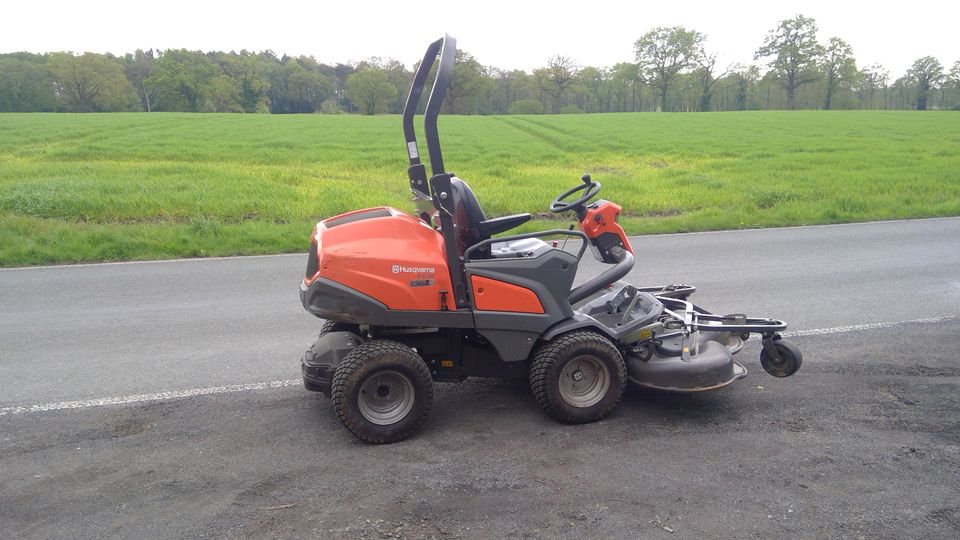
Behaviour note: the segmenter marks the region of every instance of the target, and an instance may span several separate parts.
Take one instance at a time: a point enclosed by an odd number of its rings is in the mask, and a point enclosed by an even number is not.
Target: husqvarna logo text
[[[436,272],[434,267],[409,267],[397,264],[393,264],[391,268],[393,273],[397,274],[400,273],[406,273],[421,274],[428,273],[432,274]]]

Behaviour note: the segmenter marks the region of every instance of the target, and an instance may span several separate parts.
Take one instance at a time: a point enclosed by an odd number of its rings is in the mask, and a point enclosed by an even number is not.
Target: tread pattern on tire
[[[361,344],[346,355],[337,367],[333,375],[331,395],[334,409],[344,426],[357,437],[368,442],[381,444],[399,441],[408,437],[419,429],[432,407],[433,393],[433,383],[431,374],[426,364],[410,347],[397,342],[384,340],[372,340]],[[351,403],[351,385],[359,386],[362,379],[375,368],[377,363],[389,363],[391,359],[398,360],[413,371],[413,378],[420,380],[424,387],[422,393],[418,388],[416,400],[419,402],[409,414],[417,418],[407,417],[400,421],[401,427],[393,430],[394,426],[372,426],[359,412],[355,403]],[[416,387],[418,381],[411,380]]]
[[[606,338],[595,332],[580,330],[565,334],[544,343],[538,348],[531,363],[529,379],[530,387],[537,401],[547,414],[557,420],[569,423],[587,423],[600,420],[609,415],[622,398],[626,386],[627,376],[625,363],[619,350]],[[588,346],[606,350],[615,360],[615,372],[610,375],[616,379],[610,382],[620,386],[615,398],[597,414],[586,418],[574,416],[565,411],[550,399],[549,390],[550,378],[566,350],[581,346]]]
[[[322,336],[329,332],[333,330],[337,325],[342,324],[336,321],[330,320],[324,320],[320,328],[319,336]]]

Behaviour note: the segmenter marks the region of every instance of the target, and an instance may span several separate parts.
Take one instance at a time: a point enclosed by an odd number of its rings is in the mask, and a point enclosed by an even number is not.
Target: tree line
[[[928,56],[917,59],[906,73],[891,81],[891,73],[878,63],[858,68],[852,47],[838,36],[820,44],[815,20],[800,15],[781,21],[767,34],[750,63],[719,65],[717,52],[709,49],[705,34],[681,26],[653,28],[634,42],[634,60],[607,67],[580,66],[572,58],[556,55],[531,73],[485,66],[469,53],[459,50],[444,108],[451,114],[526,114],[598,112],[755,110],[764,109],[960,109],[960,59],[947,70],[936,57]],[[123,55],[60,52],[0,54],[0,112],[65,111],[74,112],[155,111],[276,113],[399,113],[413,72],[396,59],[373,58],[354,64],[323,64],[311,56],[279,56],[271,51],[209,52],[171,49],[163,51],[141,50]]]

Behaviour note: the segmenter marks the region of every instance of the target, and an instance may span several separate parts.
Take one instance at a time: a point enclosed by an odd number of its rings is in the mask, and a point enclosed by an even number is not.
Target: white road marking
[[[8,407],[0,408],[0,416],[72,409],[77,409],[113,405],[121,405],[154,401],[159,401],[215,394],[223,394],[302,385],[301,379],[294,379],[193,389],[117,397]],[[803,330],[785,333],[784,337],[798,337],[826,335],[896,327],[911,324],[937,324],[960,319],[960,314],[946,316],[897,321],[844,326],[829,328]]]
[[[174,391],[118,397],[111,397],[95,399],[31,405],[0,408],[0,416],[11,414],[16,414],[96,407],[110,405],[117,405],[166,400],[214,394],[222,394],[291,386],[301,385],[303,381],[296,379],[256,383],[232,385]]]
[[[950,315],[946,316],[897,321],[844,326],[830,328],[803,330],[783,333],[783,337],[793,337],[812,336],[852,332],[876,329],[890,328],[910,324],[934,324],[952,321],[960,318],[960,315]]]

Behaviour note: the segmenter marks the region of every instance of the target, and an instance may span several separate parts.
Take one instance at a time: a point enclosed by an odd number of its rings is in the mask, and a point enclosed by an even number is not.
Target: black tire
[[[321,337],[327,333],[337,331],[350,331],[355,333],[359,333],[359,326],[357,325],[330,320],[324,320],[320,328],[319,335],[318,337]]]
[[[530,366],[529,379],[531,389],[536,399],[545,412],[554,419],[569,423],[587,423],[602,419],[612,411],[623,396],[627,380],[626,368],[622,355],[610,340],[592,331],[574,331],[542,344],[536,352]],[[585,384],[580,389],[576,387],[580,382]]]
[[[766,350],[762,349],[760,355],[760,362],[765,371],[771,375],[780,378],[789,377],[798,371],[802,364],[802,354],[799,348],[794,344],[785,340],[780,339],[773,341],[776,349],[781,358],[781,361],[776,361],[769,357]]]
[[[315,357],[318,353],[317,348],[319,339],[329,332],[344,331],[349,331],[359,334],[359,326],[330,320],[324,320],[320,328],[318,340],[305,350],[302,363],[307,364],[314,364]],[[303,383],[305,389],[312,392],[323,392],[322,388],[304,378]]]
[[[363,441],[380,444],[401,441],[416,432],[431,409],[433,396],[433,381],[427,365],[410,347],[393,341],[374,340],[363,343],[349,352],[338,365],[333,375],[331,395],[335,411],[346,428]]]

